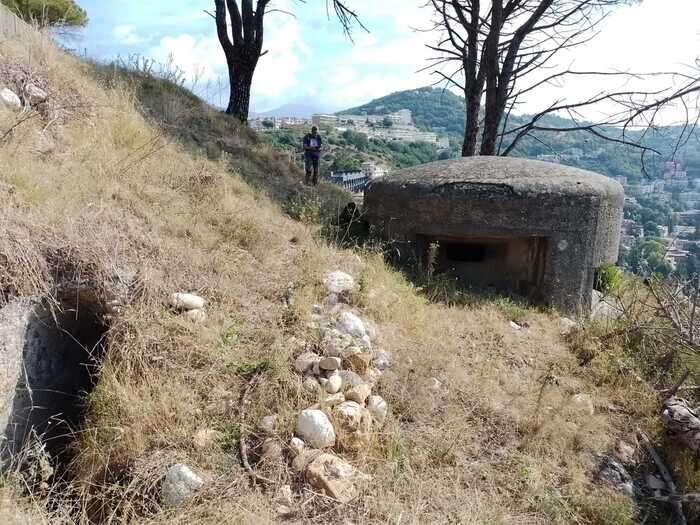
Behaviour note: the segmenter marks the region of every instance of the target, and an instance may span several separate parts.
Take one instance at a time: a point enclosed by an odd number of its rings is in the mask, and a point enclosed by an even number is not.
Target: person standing
[[[321,152],[322,142],[321,136],[319,135],[317,127],[313,126],[310,133],[307,133],[304,138],[303,144],[305,161],[305,182],[307,185],[311,182],[314,186],[318,184],[319,164]]]

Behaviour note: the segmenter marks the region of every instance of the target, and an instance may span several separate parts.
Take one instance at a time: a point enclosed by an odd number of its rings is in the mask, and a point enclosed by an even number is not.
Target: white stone
[[[171,305],[176,308],[182,310],[188,310],[203,309],[206,303],[204,299],[194,294],[186,293],[173,293],[170,298]]]
[[[576,322],[566,317],[561,317],[559,321],[559,326],[560,334],[563,336],[569,335],[577,326]]]
[[[365,402],[371,393],[371,388],[368,384],[364,383],[352,388],[345,393],[345,396],[348,401],[353,401],[363,406]]]
[[[294,456],[301,454],[304,450],[306,445],[303,440],[302,440],[297,437],[293,437],[290,441],[290,448]]]
[[[355,284],[353,278],[349,274],[339,271],[336,271],[325,274],[323,281],[328,292],[332,294],[341,294],[352,290]]]
[[[522,328],[521,326],[513,321],[510,321],[510,324],[511,328],[512,328],[517,331],[517,330],[521,330]]]
[[[183,503],[194,496],[195,492],[203,486],[204,481],[190,469],[187,465],[181,464],[176,464],[169,469],[162,483],[160,493],[161,497],[161,501],[165,507],[174,507]]]
[[[190,321],[194,323],[202,323],[206,321],[207,317],[205,311],[201,309],[191,309],[193,310],[188,310],[183,313],[183,316]]]
[[[296,358],[294,366],[295,370],[300,374],[304,374],[313,371],[314,364],[319,362],[318,361],[322,358],[316,354],[312,352],[305,352]]]
[[[314,377],[310,376],[309,376],[304,379],[303,384],[303,388],[309,392],[317,392],[320,386],[318,381]]]
[[[297,418],[295,433],[312,447],[320,449],[334,446],[336,438],[333,426],[325,413],[319,410],[306,409],[301,411]]]
[[[25,99],[30,105],[34,105],[39,104],[46,101],[49,95],[42,89],[30,83],[26,85],[24,89]]]
[[[7,88],[2,88],[4,89],[0,89],[0,104],[11,109],[15,110],[19,110],[22,108],[22,104],[20,98],[11,90]]]
[[[338,330],[342,332],[361,339],[366,335],[366,333],[363,321],[356,315],[349,311],[343,311],[340,315],[337,325]]]
[[[381,396],[373,395],[368,398],[367,404],[367,408],[370,413],[375,421],[381,426],[384,422],[388,413],[388,404]]]
[[[278,419],[278,415],[267,415],[260,420],[259,426],[260,430],[269,435],[273,435],[276,430]]]
[[[275,501],[280,504],[289,507],[293,507],[294,504],[293,493],[290,485],[282,485],[278,490],[275,497]]]
[[[340,391],[342,387],[343,382],[342,377],[338,374],[332,374],[328,379],[328,381],[325,386],[325,390],[330,394],[334,394]]]

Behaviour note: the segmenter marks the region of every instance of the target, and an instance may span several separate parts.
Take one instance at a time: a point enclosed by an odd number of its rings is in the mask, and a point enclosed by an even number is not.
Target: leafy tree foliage
[[[649,238],[643,238],[638,240],[632,247],[626,257],[625,264],[630,270],[639,275],[644,275],[648,276],[657,274],[663,277],[667,276],[671,273],[672,269],[671,265],[665,260],[665,248],[663,244],[657,240]]]
[[[88,21],[87,13],[73,0],[0,0],[1,3],[7,7],[21,18],[29,22],[36,23],[42,27],[49,26],[85,26]]]

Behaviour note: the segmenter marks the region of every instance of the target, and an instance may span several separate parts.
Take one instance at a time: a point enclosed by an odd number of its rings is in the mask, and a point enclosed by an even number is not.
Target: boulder
[[[22,107],[22,103],[19,97],[11,90],[7,88],[2,88],[4,89],[0,89],[0,105],[9,108],[13,110],[20,110]]]
[[[326,290],[331,294],[342,294],[350,291],[355,287],[354,279],[349,274],[339,271],[333,271],[325,274],[323,281]]]
[[[367,335],[364,325],[361,319],[350,311],[345,311],[341,313],[337,323],[337,329],[341,332],[360,339]]]
[[[300,374],[308,373],[313,371],[314,365],[320,361],[321,357],[313,352],[305,352],[296,358],[294,366],[295,370]]]
[[[345,396],[348,401],[353,401],[363,406],[365,402],[371,393],[371,388],[369,384],[363,383],[352,388],[345,393]]]
[[[347,401],[335,407],[333,411],[333,417],[338,439],[338,443],[343,449],[350,450],[359,450],[368,444],[371,436],[371,431],[372,417],[368,410],[357,403],[353,401]]]
[[[29,83],[24,87],[24,93],[25,101],[32,106],[40,104],[46,101],[49,95],[44,90],[33,84]]]
[[[369,352],[365,352],[357,347],[354,346],[346,348],[343,352],[342,361],[345,367],[358,373],[363,374],[367,371],[372,360],[372,356]]]
[[[204,299],[194,294],[186,293],[173,293],[170,298],[171,305],[177,309],[186,311],[190,310],[203,309],[206,303]]]
[[[203,486],[204,481],[186,465],[182,464],[176,464],[171,467],[166,474],[161,486],[160,494],[162,504],[166,507],[174,507],[182,504],[193,497],[196,492]]]
[[[314,488],[323,492],[328,496],[342,503],[348,503],[358,497],[359,493],[359,489],[358,484],[363,480],[363,476],[353,467],[348,463],[342,459],[329,453],[324,453],[317,457],[307,465],[305,472],[305,477],[308,483]]]
[[[381,427],[384,423],[385,420],[388,413],[388,404],[381,396],[373,395],[368,398],[367,404],[367,409],[370,413],[377,424]]]
[[[318,449],[331,447],[335,445],[336,437],[335,431],[333,426],[325,413],[319,410],[311,409],[307,409],[300,412],[297,418],[295,432],[298,436],[311,446]]]

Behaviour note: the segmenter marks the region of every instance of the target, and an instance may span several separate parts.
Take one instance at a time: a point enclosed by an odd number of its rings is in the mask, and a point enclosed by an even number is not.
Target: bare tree
[[[264,37],[264,19],[267,14],[274,11],[271,0],[215,0],[215,13],[210,15],[215,19],[218,39],[226,57],[230,86],[230,95],[226,113],[236,116],[242,123],[247,121],[249,112],[251,88],[254,74],[260,58],[266,53],[263,49]],[[346,34],[349,34],[354,23],[359,22],[357,14],[347,6],[345,1],[337,0],[327,0],[327,9],[330,9],[330,2]],[[230,20],[230,31],[228,26]]]
[[[643,134],[630,132],[645,126],[651,129],[660,110],[674,103],[682,103],[689,109],[688,101],[700,91],[700,75],[676,73],[641,73],[616,71],[580,71],[556,65],[558,56],[588,42],[596,36],[598,26],[617,5],[633,3],[637,0],[429,0],[436,14],[435,27],[441,34],[437,44],[428,46],[438,53],[430,65],[444,82],[461,90],[466,100],[465,130],[462,156],[509,154],[513,152],[521,140],[535,132],[572,131],[585,131],[605,139],[636,147],[644,151],[651,150],[643,144]],[[564,83],[582,77],[601,79],[612,77],[643,80],[653,77],[668,77],[655,82],[666,87],[645,90],[626,88],[610,91],[600,90],[579,101],[555,100],[542,110],[530,116],[527,122],[509,126],[510,113],[537,90],[548,85]],[[593,124],[583,117],[583,110],[594,106],[604,106],[614,109]],[[543,116],[558,114],[567,117],[565,125],[544,124]],[[693,126],[697,119],[697,98],[694,111],[688,111],[686,122]]]

